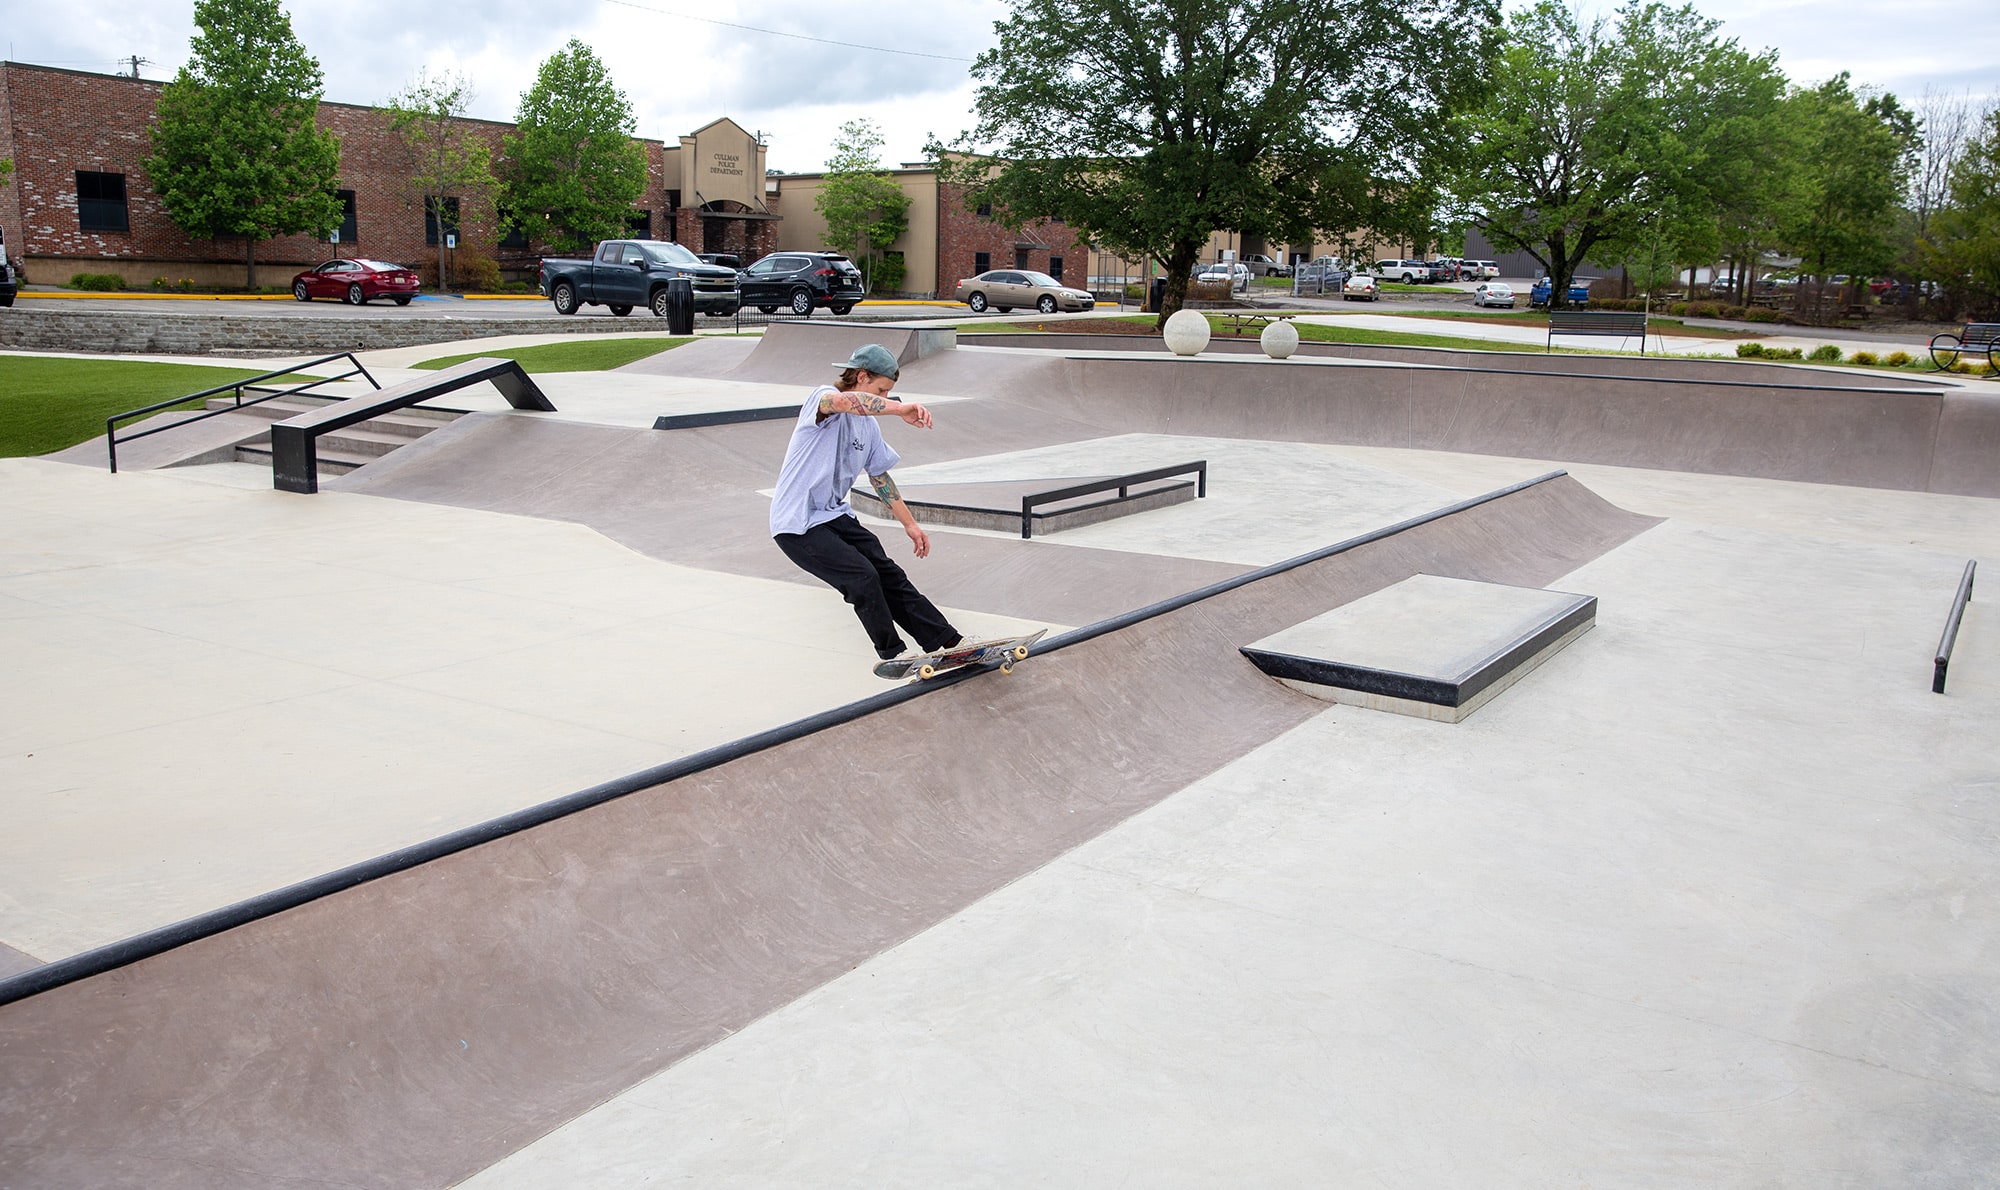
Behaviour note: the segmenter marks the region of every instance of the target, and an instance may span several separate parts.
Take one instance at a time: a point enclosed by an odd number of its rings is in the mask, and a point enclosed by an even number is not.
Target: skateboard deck
[[[1048,630],[1044,629],[1030,634],[963,643],[951,649],[933,651],[910,657],[882,661],[873,668],[876,676],[891,680],[931,677],[948,670],[1000,660],[1002,672],[1010,672],[1014,663],[1027,658],[1031,647],[1045,635]]]

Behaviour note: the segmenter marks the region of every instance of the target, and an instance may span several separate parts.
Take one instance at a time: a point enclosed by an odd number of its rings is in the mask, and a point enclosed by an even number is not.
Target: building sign
[[[725,117],[679,140],[679,186],[684,204],[734,202],[753,211],[764,211],[763,150],[753,134]],[[668,189],[675,189],[670,168]]]

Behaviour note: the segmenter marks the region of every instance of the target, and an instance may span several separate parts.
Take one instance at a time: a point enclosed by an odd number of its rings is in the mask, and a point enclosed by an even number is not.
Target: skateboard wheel
[[[1004,674],[1011,674],[1013,664],[1004,662],[1000,665],[1000,671]]]
[[[935,675],[936,669],[931,664],[926,664],[919,668],[919,676],[924,679],[929,679]]]
[[[1015,660],[1025,660],[1028,655],[1029,651],[1026,645],[1018,645],[1012,651],[1012,655]]]

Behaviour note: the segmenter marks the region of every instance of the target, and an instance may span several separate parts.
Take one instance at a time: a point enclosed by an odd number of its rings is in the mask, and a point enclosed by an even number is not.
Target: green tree
[[[975,60],[976,123],[949,146],[932,141],[942,180],[964,188],[968,202],[990,202],[995,218],[1013,227],[1038,219],[1059,219],[1099,249],[1165,262],[1168,292],[1161,319],[1183,303],[1191,269],[1212,232],[1225,229],[1277,241],[1327,238],[1377,220],[1421,184],[1421,152],[1446,110],[1474,83],[1471,73],[1440,65],[1480,58],[1496,16],[1496,0],[1011,0],[1012,14],[996,26],[996,46]]]
[[[1895,259],[1895,227],[1899,201],[1906,192],[1910,167],[1920,146],[1914,117],[1890,95],[1863,98],[1855,94],[1844,71],[1816,88],[1795,93],[1796,118],[1805,135],[1804,178],[1805,193],[1784,230],[1788,247],[1801,257],[1801,271],[1817,279],[1807,296],[1820,299],[1829,276],[1843,273],[1861,279],[1889,270]]]
[[[815,207],[826,223],[829,243],[860,258],[871,289],[879,282],[890,288],[901,288],[901,271],[885,267],[884,253],[908,227],[911,198],[882,167],[878,156],[885,140],[872,121],[861,119],[841,124],[824,182],[815,198]]]
[[[1968,306],[1983,316],[2000,315],[2000,110],[1989,110],[1976,136],[1966,143],[1949,176],[1949,205],[1937,215],[1935,231],[1927,245],[1934,273],[1945,279],[1945,287],[1954,304]]]
[[[487,143],[463,120],[474,95],[469,80],[460,73],[441,72],[435,76],[425,73],[386,103],[391,125],[410,153],[410,165],[402,175],[406,185],[439,215],[438,274],[440,291],[450,288],[449,260],[444,243],[445,231],[456,231],[456,222],[447,227],[449,199],[459,199],[458,219],[466,218],[470,208],[486,214],[495,185]]]
[[[1759,95],[1775,96],[1776,64],[1715,36],[1719,25],[1688,6],[1673,10],[1659,3],[1629,3],[1613,17],[1583,21],[1561,0],[1541,0],[1509,16],[1505,46],[1487,71],[1485,101],[1455,119],[1453,175],[1458,217],[1479,228],[1497,248],[1524,250],[1541,264],[1552,281],[1552,304],[1561,305],[1578,267],[1587,259],[1670,260],[1711,257],[1720,246],[1716,228],[1716,194],[1742,182],[1737,162],[1756,127]]]
[[[637,128],[629,102],[590,47],[572,38],[565,47],[541,63],[534,85],[521,96],[515,131],[503,137],[500,170],[503,204],[534,241],[564,251],[584,250],[599,239],[616,238],[626,232],[634,203],[645,189],[647,162],[643,147],[633,138]]]
[[[325,234],[338,224],[342,210],[334,192],[339,170],[340,145],[334,134],[319,129],[314,121],[323,88],[320,66],[293,35],[289,18],[277,0],[195,0],[191,60],[162,88],[146,167],[153,189],[176,225],[194,238],[241,237],[245,242],[246,286],[255,286],[255,244],[261,239],[303,232]]]

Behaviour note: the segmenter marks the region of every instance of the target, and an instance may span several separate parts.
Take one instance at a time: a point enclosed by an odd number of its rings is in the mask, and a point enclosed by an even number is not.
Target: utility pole
[[[135,54],[123,60],[130,63],[130,77],[136,79],[140,77],[139,71],[140,65],[153,64],[149,60]]]

